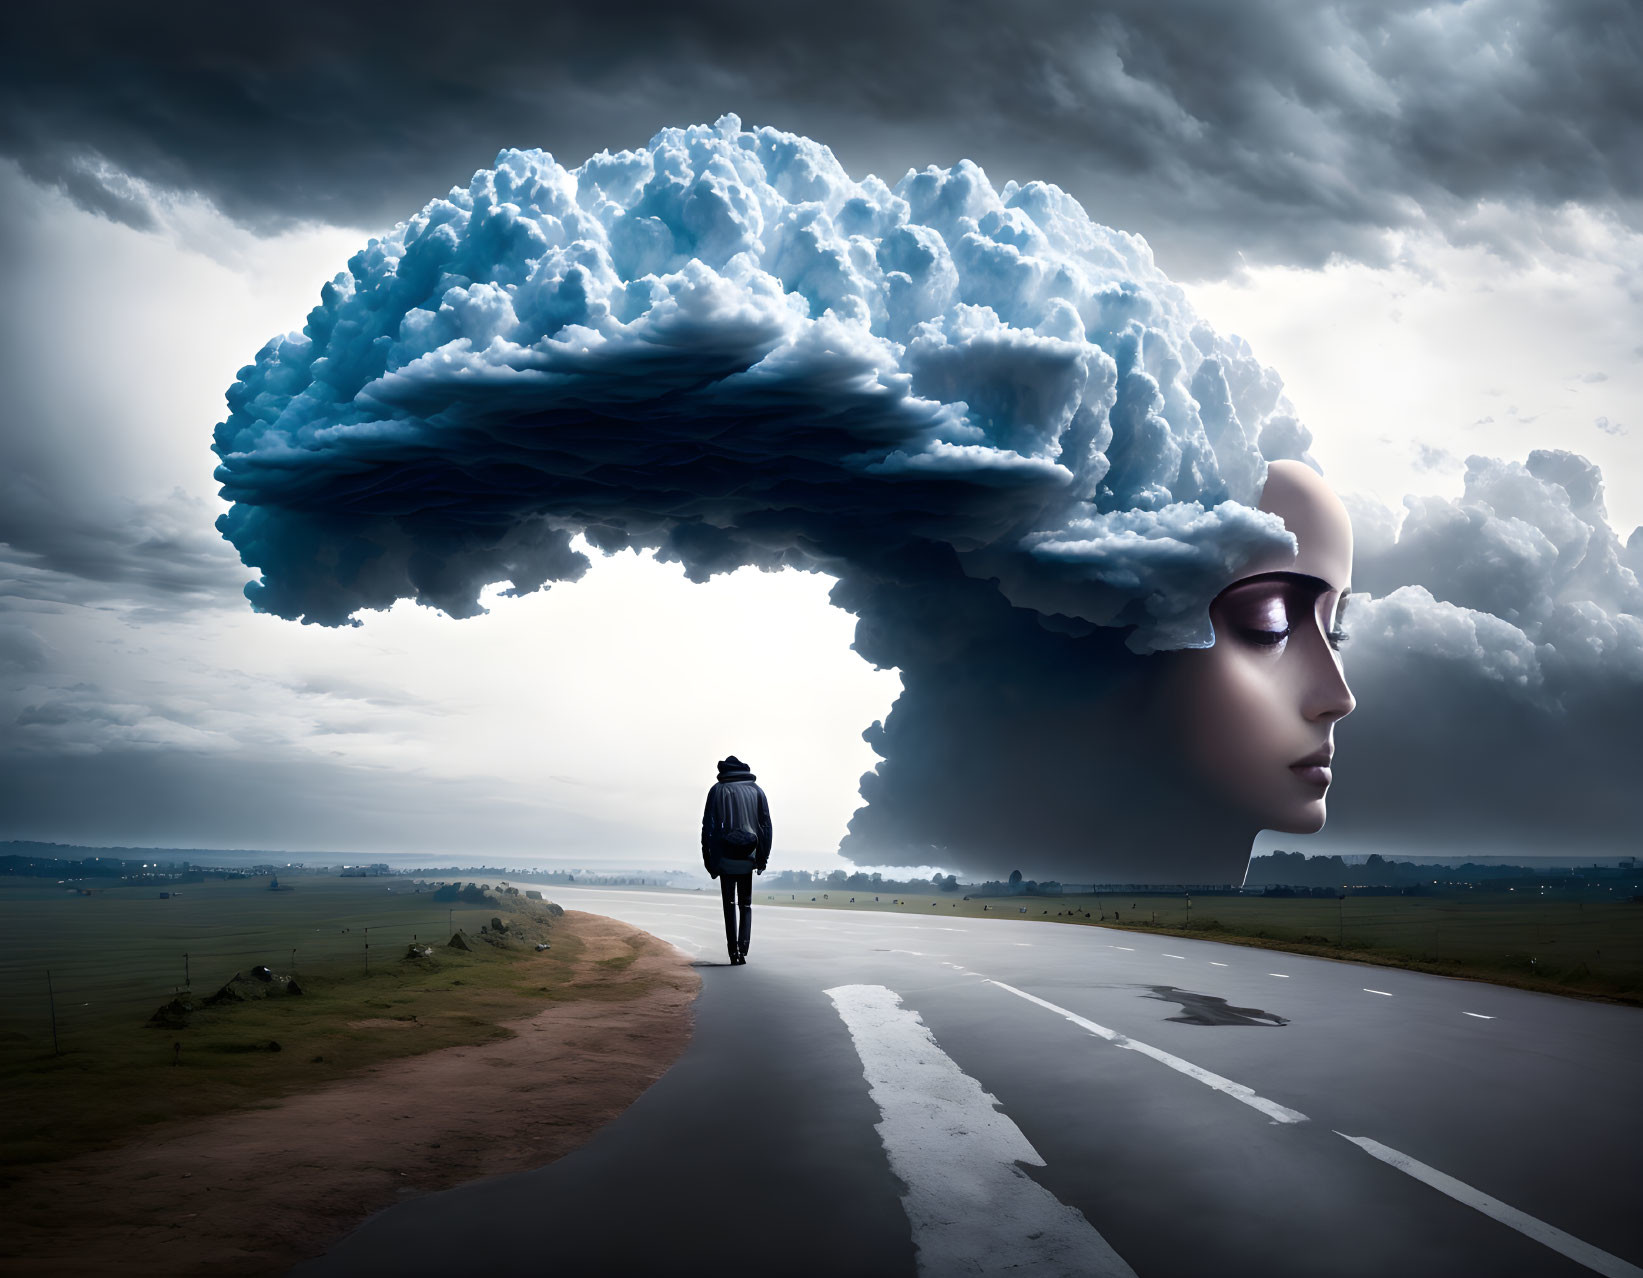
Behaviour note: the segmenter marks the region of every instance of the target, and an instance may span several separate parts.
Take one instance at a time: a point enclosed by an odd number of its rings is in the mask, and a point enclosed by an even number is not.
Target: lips
[[[1329,766],[1333,753],[1333,745],[1326,745],[1290,765],[1291,770],[1298,778],[1307,783],[1326,788],[1332,782],[1332,774]]]

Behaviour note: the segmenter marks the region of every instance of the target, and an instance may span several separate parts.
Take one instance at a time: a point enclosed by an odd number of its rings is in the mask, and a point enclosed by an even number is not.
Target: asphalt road
[[[1099,928],[943,917],[939,895],[925,916],[774,908],[758,890],[749,964],[728,967],[717,895],[555,888],[561,904],[626,920],[678,945],[703,964],[694,1038],[677,1065],[587,1146],[547,1167],[418,1197],[381,1212],[294,1276],[446,1275],[466,1271],[629,1275],[811,1275],[1077,1274],[1551,1278],[1592,1274],[1643,1275],[1643,1011],[1383,968]]]

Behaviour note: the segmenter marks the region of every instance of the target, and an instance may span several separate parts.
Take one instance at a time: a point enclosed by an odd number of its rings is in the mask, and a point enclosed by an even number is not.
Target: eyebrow
[[[1270,581],[1281,581],[1306,586],[1320,593],[1335,589],[1333,585],[1324,579],[1315,576],[1288,571],[1272,571],[1240,579],[1225,588],[1229,590]],[[1343,601],[1351,592],[1349,587],[1340,592]]]

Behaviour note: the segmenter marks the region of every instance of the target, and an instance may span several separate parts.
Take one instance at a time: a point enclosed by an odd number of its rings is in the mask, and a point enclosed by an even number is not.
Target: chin
[[[1275,832],[1290,834],[1313,834],[1321,830],[1326,822],[1325,802],[1320,798],[1299,811],[1292,810],[1284,815],[1283,819],[1268,823],[1266,828]]]

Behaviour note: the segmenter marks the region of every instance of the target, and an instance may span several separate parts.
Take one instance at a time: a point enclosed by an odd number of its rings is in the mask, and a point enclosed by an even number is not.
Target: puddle
[[[1201,994],[1166,985],[1147,986],[1152,992],[1144,997],[1177,1003],[1181,1009],[1181,1014],[1166,1018],[1171,1021],[1189,1024],[1211,1026],[1282,1026],[1288,1024],[1288,1019],[1260,1009],[1232,1006],[1223,998]]]

